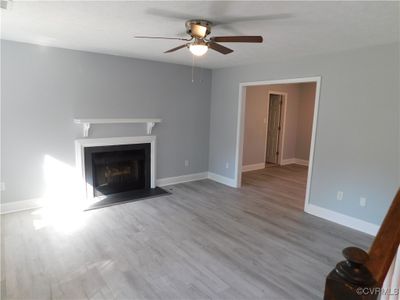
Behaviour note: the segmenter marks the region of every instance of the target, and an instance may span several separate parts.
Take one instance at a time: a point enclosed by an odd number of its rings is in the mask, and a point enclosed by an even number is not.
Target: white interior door
[[[281,122],[282,100],[282,95],[274,94],[270,94],[268,116],[267,136],[266,159],[266,163],[271,163],[276,164],[278,163],[279,149],[279,139],[281,127]]]

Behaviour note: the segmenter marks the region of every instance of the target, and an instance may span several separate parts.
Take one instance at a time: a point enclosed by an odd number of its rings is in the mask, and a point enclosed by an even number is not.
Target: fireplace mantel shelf
[[[84,137],[88,137],[89,133],[89,130],[92,124],[116,124],[139,123],[146,123],[147,134],[151,134],[152,130],[156,123],[160,123],[163,119],[155,118],[120,118],[116,119],[74,119],[74,123],[77,124],[81,124],[83,127],[83,133]]]

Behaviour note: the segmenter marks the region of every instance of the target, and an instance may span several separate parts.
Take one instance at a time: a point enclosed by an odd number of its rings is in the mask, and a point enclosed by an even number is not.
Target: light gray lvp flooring
[[[2,299],[241,299],[322,299],[325,276],[341,258],[341,249],[352,244],[367,249],[373,239],[369,236],[306,214],[302,210],[304,199],[307,168],[290,164],[284,167],[272,167],[244,174],[244,187],[238,190],[207,180],[170,186],[171,195],[90,211],[70,219],[73,229],[61,230],[57,225],[58,219],[43,220],[39,212],[31,211],[9,214],[2,217]]]

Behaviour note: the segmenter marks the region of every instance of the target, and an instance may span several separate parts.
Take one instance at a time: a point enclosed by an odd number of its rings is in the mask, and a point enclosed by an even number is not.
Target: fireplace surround
[[[80,139],[75,141],[76,159],[77,169],[81,178],[82,187],[87,201],[92,202],[98,200],[110,195],[119,194],[137,190],[143,190],[155,188],[155,167],[156,159],[155,154],[156,140],[156,136],[139,136],[133,137],[98,138],[94,139]]]

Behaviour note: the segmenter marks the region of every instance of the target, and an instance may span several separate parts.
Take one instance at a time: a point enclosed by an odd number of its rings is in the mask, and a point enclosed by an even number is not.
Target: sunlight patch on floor
[[[45,194],[42,199],[43,207],[37,210],[32,213],[35,217],[33,226],[37,230],[51,226],[57,231],[65,233],[72,233],[84,227],[90,215],[84,211],[88,204],[85,198],[84,190],[81,179],[75,167],[67,164],[49,155],[44,156],[43,171],[45,180],[46,188]]]

